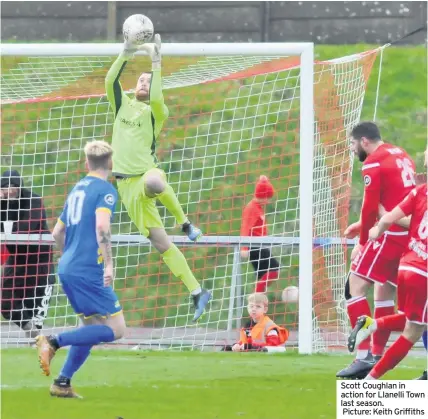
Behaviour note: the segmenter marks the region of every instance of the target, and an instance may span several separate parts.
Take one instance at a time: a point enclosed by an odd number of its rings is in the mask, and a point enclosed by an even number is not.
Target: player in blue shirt
[[[86,162],[89,172],[87,176],[78,182],[69,194],[62,213],[53,231],[53,236],[57,245],[63,253],[58,265],[58,274],[64,291],[73,309],[81,318],[82,327],[54,336],[40,336],[36,339],[40,366],[46,376],[50,376],[50,364],[57,350],[65,346],[71,346],[67,358],[59,376],[50,387],[50,395],[60,397],[79,397],[71,387],[71,377],[81,367],[88,357],[92,346],[105,342],[111,342],[122,337],[126,327],[121,306],[111,286],[114,278],[110,225],[117,199],[117,192],[107,180],[111,166],[112,150],[109,144],[103,141],[93,141],[86,144],[85,148]]]

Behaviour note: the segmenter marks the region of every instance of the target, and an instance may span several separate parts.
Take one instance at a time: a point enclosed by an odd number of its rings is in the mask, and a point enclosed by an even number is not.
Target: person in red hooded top
[[[254,197],[244,208],[242,217],[241,236],[255,236],[262,237],[268,235],[265,214],[265,208],[275,194],[274,188],[267,177],[262,175],[256,183]],[[249,249],[245,246],[241,250],[241,259],[245,260],[249,259],[254,268],[257,278],[255,292],[265,292],[269,283],[279,278],[279,263],[271,254],[270,248],[257,246],[253,246]]]

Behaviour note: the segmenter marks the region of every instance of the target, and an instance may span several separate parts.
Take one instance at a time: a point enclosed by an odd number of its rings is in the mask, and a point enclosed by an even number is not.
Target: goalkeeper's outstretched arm
[[[120,76],[126,65],[129,58],[128,53],[127,55],[125,49],[118,57],[112,65],[107,74],[105,80],[105,84],[106,94],[109,101],[113,109],[115,116],[116,116],[122,104],[123,98],[123,91],[121,85],[119,81]]]
[[[155,42],[146,48],[145,48],[149,54],[152,61],[152,73],[149,97],[149,102],[155,122],[163,122],[168,116],[169,112],[164,102],[164,98],[162,90],[161,63],[161,39],[159,34],[155,34]]]

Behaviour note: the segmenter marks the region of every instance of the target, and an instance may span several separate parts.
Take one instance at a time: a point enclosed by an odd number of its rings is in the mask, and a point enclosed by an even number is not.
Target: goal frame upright
[[[303,43],[166,43],[162,44],[162,56],[198,56],[202,57],[213,56],[300,56],[300,62],[300,144],[299,197],[299,304],[298,327],[298,351],[302,354],[310,354],[313,350],[312,340],[313,312],[313,195],[314,177],[313,173],[314,137],[314,43]],[[114,56],[119,54],[123,47],[120,43],[96,43],[90,44],[70,43],[62,44],[1,44],[1,56],[8,56],[106,56]],[[137,52],[137,55],[145,55],[145,52]]]

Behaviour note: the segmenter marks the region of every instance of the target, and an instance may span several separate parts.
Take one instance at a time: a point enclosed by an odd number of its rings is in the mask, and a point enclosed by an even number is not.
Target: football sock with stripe
[[[365,296],[357,296],[359,297],[354,297],[346,301],[348,315],[351,323],[352,328],[354,328],[357,321],[360,316],[365,315],[371,317],[371,312],[370,307],[367,300]],[[370,350],[370,337],[361,343],[357,349],[363,351],[367,355],[366,351]],[[364,355],[360,354],[359,358]]]

